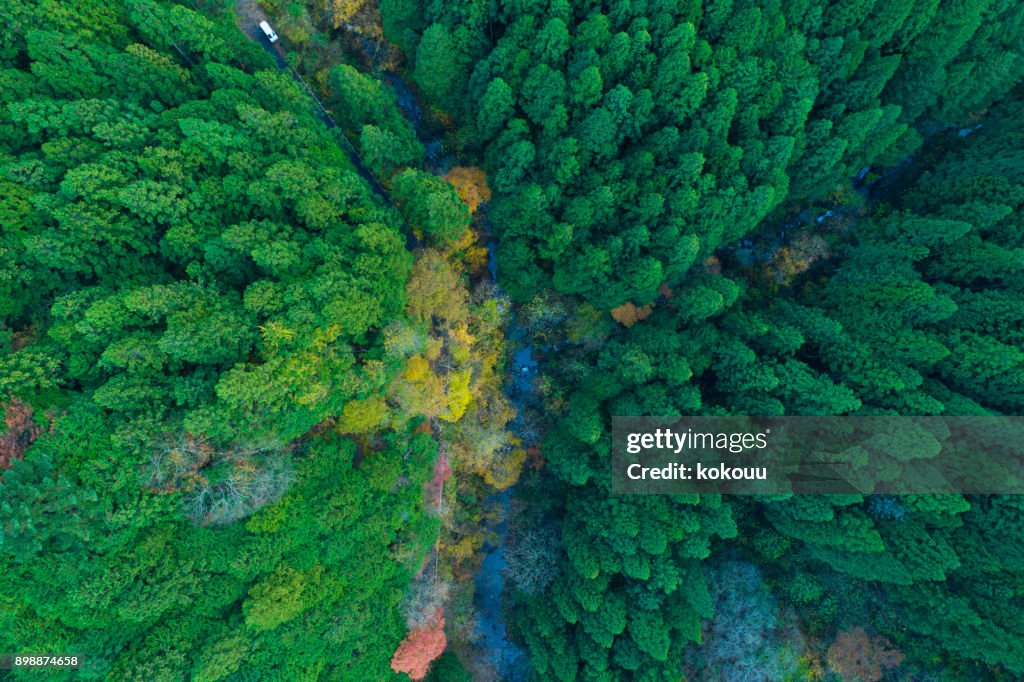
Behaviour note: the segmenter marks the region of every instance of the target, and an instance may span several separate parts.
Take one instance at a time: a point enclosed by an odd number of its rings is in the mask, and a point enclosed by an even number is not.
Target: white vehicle
[[[264,33],[268,39],[270,43],[275,43],[278,39],[277,35],[274,31],[269,23],[265,21],[260,21],[259,26]]]

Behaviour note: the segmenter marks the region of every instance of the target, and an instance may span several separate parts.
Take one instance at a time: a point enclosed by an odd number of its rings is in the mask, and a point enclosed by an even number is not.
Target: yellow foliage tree
[[[424,355],[428,361],[434,362],[438,360],[444,347],[444,341],[442,338],[431,336],[427,341],[424,351]]]
[[[473,557],[475,553],[483,547],[483,537],[478,533],[476,534],[462,536],[457,542],[442,545],[441,549],[453,559],[457,562],[462,562],[467,561]]]
[[[359,11],[365,6],[367,0],[326,0],[325,5],[325,9],[330,19],[333,28],[338,28],[351,22]]]
[[[471,379],[471,370],[462,370],[455,373],[449,381],[446,402],[447,410],[438,417],[449,422],[457,422],[465,413],[471,401],[470,383]]]
[[[466,230],[460,238],[449,245],[448,250],[452,253],[458,255],[461,261],[465,263],[468,268],[471,272],[476,272],[486,267],[488,259],[488,254],[487,249],[478,243],[478,233],[471,228]]]
[[[399,413],[410,417],[417,416],[422,416],[430,419],[440,417],[448,408],[447,400],[443,384],[440,378],[428,371],[424,376],[413,382],[400,377],[393,381],[390,387],[390,395],[399,405]]]
[[[406,289],[408,305],[407,310],[411,317],[422,322],[427,322],[433,317],[442,318],[454,322],[465,318],[468,304],[468,293],[462,281],[460,272],[445,255],[435,249],[427,249],[414,265]]]
[[[487,483],[498,490],[504,490],[517,482],[527,454],[525,449],[517,447],[492,458],[490,466],[485,473],[484,478]]]
[[[385,422],[388,411],[386,403],[378,397],[373,397],[362,400],[354,400],[345,404],[342,414],[337,423],[337,429],[340,433],[353,434],[366,434],[374,432]]]
[[[288,345],[295,337],[295,332],[279,322],[272,320],[258,327],[265,345],[270,352],[274,353],[278,351],[282,345]]]
[[[456,342],[467,347],[472,345],[476,342],[476,338],[469,330],[468,325],[464,322],[460,322],[452,327],[449,331],[450,337]]]
[[[409,358],[404,375],[407,380],[411,382],[415,382],[420,381],[426,377],[430,370],[429,362],[423,357],[419,355],[415,355]]]

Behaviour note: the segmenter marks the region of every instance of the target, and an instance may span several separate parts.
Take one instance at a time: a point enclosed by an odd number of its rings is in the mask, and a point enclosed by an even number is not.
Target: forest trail
[[[286,63],[280,43],[274,45],[269,42],[258,25],[260,21],[269,21],[269,17],[255,0],[236,0],[233,10],[237,26],[245,35],[265,49],[274,59],[280,70],[287,71],[296,82],[300,84],[310,99],[316,116],[334,133],[346,155],[359,174],[388,206],[395,207],[395,203],[387,189],[365,163],[358,151],[338,125],[333,116],[303,77],[293,68]],[[412,251],[421,247],[423,243],[415,234],[411,227],[403,218],[407,250]]]
[[[486,661],[492,665],[502,680],[516,681],[524,678],[526,667],[526,655],[510,640],[503,614],[506,560],[505,550],[508,533],[508,520],[513,487],[491,494],[485,503],[500,508],[502,520],[492,530],[494,539],[484,546],[485,555],[475,579],[475,601],[479,615],[478,630],[480,637],[479,645]],[[281,46],[270,44],[259,27],[259,22],[270,19],[255,0],[236,0],[234,12],[238,26],[249,38],[263,47],[274,59],[280,69],[288,72],[303,88],[311,100],[318,118],[335,133],[346,154],[359,173],[389,206],[395,206],[389,192],[367,166],[332,116],[302,76],[286,63]],[[397,73],[385,72],[382,79],[393,89],[401,113],[412,125],[426,152],[422,170],[441,176],[460,161],[446,150],[440,138],[426,129],[423,123],[422,110],[414,89]],[[533,357],[533,347],[522,345],[523,332],[513,315],[505,334],[513,349],[508,392],[519,414],[512,428],[513,432],[521,421],[522,408],[533,390],[533,379],[538,375],[538,363]],[[496,241],[492,239],[487,245],[489,258],[488,271],[493,282],[497,280]],[[406,249],[413,251],[421,247],[422,243],[406,222]]]
[[[236,23],[241,31],[249,38],[263,47],[274,58],[280,69],[284,70],[288,68],[281,49],[269,43],[259,26],[260,21],[269,21],[268,17],[256,0],[235,0],[234,13]]]

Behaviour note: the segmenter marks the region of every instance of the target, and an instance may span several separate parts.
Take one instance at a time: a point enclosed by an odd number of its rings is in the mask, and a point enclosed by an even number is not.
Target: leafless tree
[[[544,527],[512,532],[508,535],[505,556],[507,562],[506,575],[519,590],[530,596],[544,591],[551,583],[557,574],[558,538],[553,528]]]
[[[249,516],[259,508],[280,498],[291,484],[292,474],[287,449],[274,442],[233,443],[220,447],[204,437],[184,432],[167,436],[158,443],[143,473],[143,479],[148,486],[164,493],[182,492],[186,513],[195,522],[204,525],[225,525]]]
[[[439,609],[443,608],[449,596],[452,586],[450,582],[422,577],[413,581],[402,603],[402,612],[410,629],[424,627]]]
[[[203,484],[196,486],[185,495],[184,502],[189,516],[197,523],[216,526],[226,525],[247,517],[263,506],[280,498],[292,483],[292,473],[289,459],[281,453],[273,453],[259,457],[234,461],[226,476],[216,481],[205,480]]]

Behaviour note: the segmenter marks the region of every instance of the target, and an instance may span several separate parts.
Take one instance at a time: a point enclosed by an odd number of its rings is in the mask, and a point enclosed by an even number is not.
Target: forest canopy
[[[306,436],[354,403],[380,395],[397,368],[383,351],[380,330],[403,316],[410,263],[400,216],[374,195],[293,81],[223,15],[214,19],[180,5],[133,0],[121,3],[4,3],[0,81],[0,199],[3,314],[0,395],[9,427],[16,412],[29,415],[3,463],[0,574],[5,600],[0,612],[0,648],[13,651],[72,651],[86,654],[85,679],[222,679],[244,669],[260,670],[263,679],[296,680],[300,669],[338,679],[376,679],[405,633],[398,603],[436,523],[417,510],[436,447],[429,437],[381,432],[381,455],[353,468],[357,445],[330,433],[310,441]]]
[[[1024,5],[1008,0],[611,0],[294,0],[47,0],[0,4],[0,648],[2,652],[79,652],[80,670],[51,672],[55,680],[493,680],[1009,680],[1024,676],[1024,502],[1012,495],[619,496],[610,489],[611,417],[625,415],[1021,415],[1024,390]]]
[[[1024,374],[1018,325],[1021,306],[1021,79],[1024,74],[1024,7],[1004,2],[598,2],[420,3],[390,0],[381,4],[385,34],[402,47],[422,88],[474,134],[495,192],[488,214],[498,237],[498,280],[516,301],[534,342],[549,348],[537,401],[544,418],[543,472],[525,482],[522,537],[555,536],[560,547],[547,555],[559,568],[541,593],[527,583],[514,599],[513,628],[539,679],[879,679],[892,666],[937,679],[996,679],[1024,672],[1020,551],[1024,519],[1017,498],[799,497],[778,500],[614,496],[608,487],[611,415],[1020,414]]]
[[[680,285],[691,268],[723,246],[748,234],[777,208],[821,197],[871,164],[891,165],[919,148],[923,135],[936,125],[967,123],[971,114],[981,112],[1024,75],[1020,50],[1021,8],[1014,2],[862,1],[834,3],[794,2],[508,2],[488,13],[485,2],[382,2],[385,32],[414,59],[416,80],[440,105],[461,115],[483,146],[496,195],[490,216],[501,237],[502,283],[514,298],[525,299],[547,289],[577,296],[603,309],[653,302],[660,284]]]

